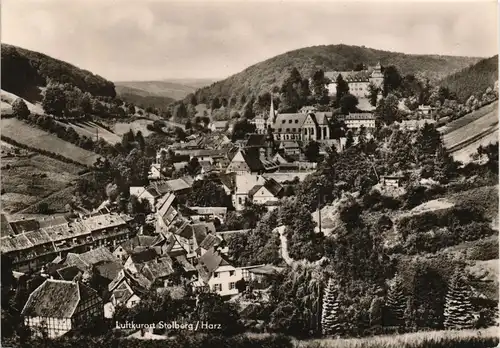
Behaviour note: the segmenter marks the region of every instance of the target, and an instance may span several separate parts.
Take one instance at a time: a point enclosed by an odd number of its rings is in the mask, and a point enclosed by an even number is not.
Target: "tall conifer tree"
[[[336,296],[338,296],[335,283],[333,279],[334,278],[330,278],[324,292],[322,313],[321,322],[323,335],[331,336],[338,335],[342,333],[343,328],[340,316],[340,306]]]
[[[470,289],[461,272],[457,270],[450,281],[446,298],[444,313],[445,318],[444,323],[445,328],[450,329],[463,329],[472,328],[474,319],[473,312],[473,308],[470,299]]]
[[[397,326],[400,326],[404,324],[405,311],[407,306],[407,299],[404,293],[403,282],[400,276],[396,276],[388,291],[386,304],[390,312],[391,323]]]

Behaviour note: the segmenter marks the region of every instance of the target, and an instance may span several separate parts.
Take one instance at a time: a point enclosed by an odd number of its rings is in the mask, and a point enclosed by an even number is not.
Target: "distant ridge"
[[[383,66],[392,65],[397,67],[402,74],[414,74],[421,73],[433,81],[437,81],[449,75],[476,63],[482,59],[477,57],[442,56],[436,55],[416,55],[385,51],[365,47],[341,45],[327,45],[302,48],[281,54],[251,66],[241,72],[196,91],[197,100],[205,99],[209,100],[217,96],[222,96],[228,98],[232,96],[256,96],[269,91],[274,87],[279,87],[285,79],[291,67],[296,67],[300,72],[303,78],[309,78],[316,69],[330,70],[352,70],[357,62],[369,65],[375,65],[379,60]]]

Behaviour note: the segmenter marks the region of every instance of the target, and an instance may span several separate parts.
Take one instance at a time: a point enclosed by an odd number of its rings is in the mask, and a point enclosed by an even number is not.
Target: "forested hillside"
[[[446,77],[439,82],[440,86],[447,87],[450,91],[455,93],[459,101],[464,102],[471,96],[481,97],[488,87],[493,87],[494,83],[498,80],[498,55],[497,55],[490,58],[484,59],[473,65],[451,75]]]
[[[119,98],[126,102],[139,106],[145,109],[147,108],[164,109],[176,99],[171,98],[171,97],[155,95],[150,94],[146,91],[136,88],[124,86],[117,86],[116,89]]]
[[[2,89],[15,94],[32,102],[41,100],[39,87],[44,87],[50,82],[65,84],[68,83],[78,88],[84,92],[89,92],[92,96],[115,97],[116,95],[114,83],[86,70],[81,69],[66,62],[55,59],[44,54],[5,44],[1,44],[1,81]]]
[[[329,70],[353,70],[357,64],[375,65],[379,60],[382,65],[394,65],[403,74],[422,74],[434,81],[438,80],[478,62],[481,58],[471,57],[441,56],[433,55],[414,55],[378,50],[364,47],[343,45],[329,45],[303,48],[282,54],[251,66],[243,71],[228,78],[201,89],[196,92],[198,102],[208,101],[217,96],[238,98],[244,95],[248,98],[251,94],[258,96],[282,85],[292,66],[297,68],[303,77],[310,77],[312,73],[318,69]]]

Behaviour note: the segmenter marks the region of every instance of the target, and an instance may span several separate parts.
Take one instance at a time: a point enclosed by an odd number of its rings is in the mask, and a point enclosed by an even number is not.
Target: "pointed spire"
[[[271,94],[271,102],[269,114],[269,118],[272,120],[274,119],[275,113],[274,106],[273,97]]]

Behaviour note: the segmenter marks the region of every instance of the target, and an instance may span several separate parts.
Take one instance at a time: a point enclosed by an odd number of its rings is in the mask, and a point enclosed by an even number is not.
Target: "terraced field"
[[[70,123],[65,126],[71,126],[79,135],[87,137],[97,141],[97,137],[104,139],[107,142],[111,144],[115,144],[121,141],[121,137],[114,133],[109,131],[106,129],[90,121],[83,122],[75,123],[77,122]]]
[[[31,126],[15,118],[8,119],[1,119],[0,124],[3,136],[10,138],[23,145],[29,146],[37,149],[51,152],[72,160],[87,166],[93,165],[99,156],[92,152],[83,149],[61,139],[56,136],[45,131]]]
[[[17,212],[30,206],[35,206],[42,200],[55,193],[63,192],[69,188],[83,170],[83,166],[67,163],[33,152],[23,150],[19,150],[16,155],[8,154],[6,152],[14,151],[15,147],[2,145],[2,149],[10,149],[2,153],[2,190],[1,201],[2,211],[10,213]],[[49,208],[55,211],[60,211],[69,200],[64,200],[58,199],[58,208],[53,204],[49,204]]]
[[[495,102],[461,118],[439,129],[443,134],[443,142],[455,159],[465,163],[471,161],[470,155],[474,153],[480,145],[485,145],[498,140],[498,102]]]

